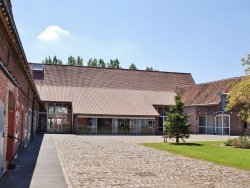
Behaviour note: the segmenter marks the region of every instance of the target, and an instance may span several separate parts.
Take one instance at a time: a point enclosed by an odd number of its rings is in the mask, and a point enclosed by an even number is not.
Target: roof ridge
[[[190,74],[192,73],[182,72],[178,72],[162,71],[154,71],[142,70],[138,70],[123,68],[113,68],[103,67],[99,67],[83,66],[70,65],[64,64],[51,64],[35,63],[29,62],[29,64],[42,64],[48,66],[65,66],[72,67],[83,68],[98,69],[114,70],[121,71],[132,71],[143,72],[158,73],[162,73],[177,74]]]
[[[188,85],[177,87],[179,88],[183,88],[193,86],[199,86],[203,85],[212,84],[224,81],[229,80],[239,79],[244,77],[246,76],[240,76],[236,77],[226,78],[224,79],[216,80],[208,82],[201,83],[197,84]]]

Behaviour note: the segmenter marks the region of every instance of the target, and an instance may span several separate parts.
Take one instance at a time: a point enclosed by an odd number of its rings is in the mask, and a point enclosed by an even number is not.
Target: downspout
[[[31,117],[32,115],[31,120],[31,131],[30,140],[33,140],[34,136],[33,134],[33,130],[34,126],[33,128],[34,124],[34,116],[33,118],[34,114],[34,105],[35,97],[33,97],[32,104],[32,110]]]

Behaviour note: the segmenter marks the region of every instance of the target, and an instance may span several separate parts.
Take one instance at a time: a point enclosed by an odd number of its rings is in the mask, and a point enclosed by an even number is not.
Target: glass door
[[[221,135],[230,135],[230,115],[226,115],[222,114],[224,115],[217,115],[216,118],[216,134]]]

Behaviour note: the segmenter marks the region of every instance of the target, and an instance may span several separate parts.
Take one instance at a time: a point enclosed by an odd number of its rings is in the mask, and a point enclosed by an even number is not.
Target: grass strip
[[[207,161],[222,165],[228,166],[250,171],[250,150],[248,149],[240,149],[232,147],[228,147],[224,145],[224,142],[218,141],[208,141],[204,142],[180,143],[178,145],[174,143],[145,143],[141,145],[169,152],[193,158]]]

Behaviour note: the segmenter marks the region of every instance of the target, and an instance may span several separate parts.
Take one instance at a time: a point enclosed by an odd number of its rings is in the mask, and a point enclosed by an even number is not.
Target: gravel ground
[[[69,187],[117,187],[152,187],[156,188],[167,187],[216,187],[220,188],[227,187],[250,187],[250,172],[222,166],[169,153],[168,152],[160,151],[140,145],[137,143],[150,142],[163,142],[162,136],[115,136],[109,135],[105,136],[97,135],[85,135],[81,136],[71,135],[53,135],[64,174],[66,180]],[[230,136],[208,135],[191,135],[187,142],[202,140],[226,140]]]

